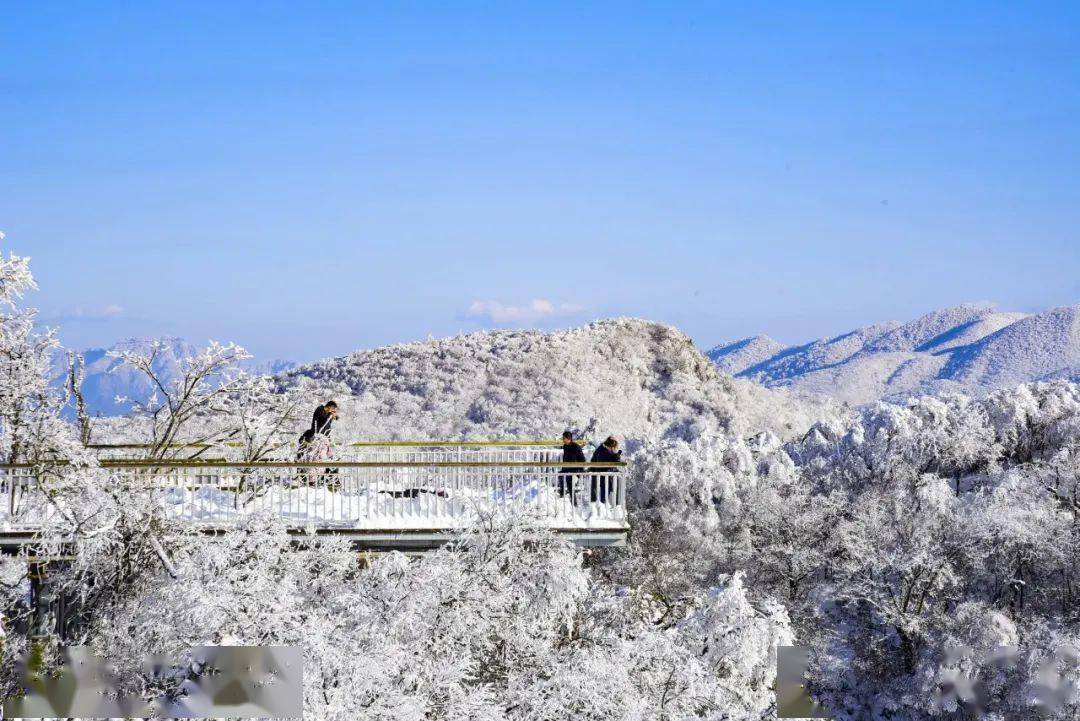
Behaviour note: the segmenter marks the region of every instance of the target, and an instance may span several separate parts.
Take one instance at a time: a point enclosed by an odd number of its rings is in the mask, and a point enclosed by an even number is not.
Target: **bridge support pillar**
[[[54,635],[63,640],[69,638],[78,619],[68,598],[57,585],[55,574],[58,562],[43,559],[31,562],[29,569],[29,577],[31,584],[31,602],[33,611],[31,620],[30,635],[33,639]]]

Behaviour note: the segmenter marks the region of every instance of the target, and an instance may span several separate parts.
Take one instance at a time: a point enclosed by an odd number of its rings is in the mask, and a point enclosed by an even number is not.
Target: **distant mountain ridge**
[[[155,363],[155,370],[163,380],[169,381],[178,377],[183,361],[199,352],[200,348],[180,338],[137,338],[119,342],[108,348],[93,348],[82,351],[85,363],[82,388],[88,411],[93,415],[109,416],[122,415],[130,411],[131,402],[117,403],[115,399],[121,397],[144,401],[153,391],[150,381],[142,374],[124,364],[110,353],[128,349],[148,348],[151,342],[158,340],[165,344]],[[275,360],[264,362],[249,362],[244,365],[251,373],[272,375],[287,371],[296,365],[293,361]],[[60,388],[66,383],[68,371],[68,350],[60,349],[54,355],[52,361],[52,384]]]
[[[288,360],[247,363],[250,371],[275,376],[287,386],[305,379],[319,385],[336,385],[368,410],[355,416],[399,427],[378,430],[402,438],[413,418],[452,402],[454,413],[412,429],[458,438],[501,427],[485,417],[506,402],[515,409],[508,427],[531,433],[595,416],[599,423],[637,419],[654,431],[675,395],[696,396],[695,383],[705,383],[714,394],[713,381],[699,374],[695,382],[670,385],[666,368],[693,368],[700,355],[687,338],[674,328],[635,319],[614,319],[555,334],[518,331],[489,332],[365,351],[300,367]],[[763,334],[716,346],[705,354],[720,371],[767,386],[826,396],[856,404],[955,390],[977,394],[1031,380],[1080,379],[1080,305],[1059,307],[1035,314],[1002,312],[986,304],[965,304],[929,313],[907,323],[892,321],[866,326],[832,338],[789,347]],[[83,390],[92,415],[126,414],[131,404],[114,402],[117,396],[144,400],[152,391],[149,382],[109,353],[152,341],[134,338],[107,349],[87,349]],[[165,379],[175,378],[184,360],[199,349],[180,338],[168,338],[157,367]],[[67,371],[67,351],[59,351],[54,358],[53,384],[63,386]],[[457,416],[467,419],[461,426],[449,422]],[[536,412],[538,407],[550,411],[550,418]],[[734,396],[750,392],[739,386]],[[724,405],[712,399],[705,406]]]
[[[914,394],[932,394],[953,390],[978,394],[1027,381],[1080,377],[1080,305],[1058,307],[1035,314],[1001,312],[987,304],[965,304],[932,312],[906,323],[892,321],[859,328],[845,334],[788,348],[766,336],[756,336],[716,346],[706,353],[722,371],[770,386],[824,395],[859,405],[879,399],[898,400]]]

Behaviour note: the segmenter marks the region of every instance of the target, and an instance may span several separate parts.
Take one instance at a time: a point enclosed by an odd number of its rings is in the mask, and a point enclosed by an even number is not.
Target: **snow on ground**
[[[406,530],[411,529],[448,530],[466,528],[486,514],[506,514],[534,519],[553,529],[619,529],[625,527],[625,514],[610,505],[583,499],[576,505],[558,495],[551,487],[533,482],[515,485],[499,490],[473,491],[462,489],[446,492],[420,492],[415,497],[396,495],[391,490],[347,489],[331,490],[324,486],[274,485],[257,494],[242,494],[238,504],[236,492],[211,486],[196,489],[171,487],[160,496],[170,518],[210,525],[231,525],[241,517],[270,510],[294,527],[340,528],[354,530]]]

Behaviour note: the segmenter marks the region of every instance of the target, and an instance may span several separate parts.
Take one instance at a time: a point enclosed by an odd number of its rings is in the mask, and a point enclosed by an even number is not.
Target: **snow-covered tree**
[[[218,643],[299,645],[305,653],[305,717],[320,719],[513,719],[572,718],[761,719],[770,708],[776,645],[790,642],[786,616],[779,607],[751,605],[738,575],[697,593],[694,611],[678,623],[661,627],[642,617],[634,596],[596,582],[581,565],[580,551],[543,530],[520,523],[486,522],[455,546],[413,560],[396,553],[372,560],[365,568],[341,540],[310,536],[297,549],[279,518],[254,516],[235,532],[209,543],[193,537],[173,544],[176,578],[165,576],[96,621],[92,644],[112,658],[128,659],[120,675],[132,679],[130,691],[149,697],[176,689],[181,676],[149,679],[134,660],[147,652],[179,654],[186,646]]]
[[[251,357],[243,348],[232,343],[226,344],[212,342],[199,353],[182,359],[177,377],[167,380],[157,369],[156,358],[166,347],[164,341],[151,341],[146,347],[114,351],[115,357],[145,375],[153,390],[147,398],[122,400],[132,403],[132,415],[145,421],[148,434],[146,457],[153,459],[196,457],[207,447],[222,440],[224,431],[219,425],[202,422],[216,404],[232,394],[242,392],[248,388],[250,380],[239,368],[238,363]]]
[[[18,304],[26,292],[37,288],[27,258],[10,254],[5,256],[0,252],[0,456],[8,462],[23,462],[45,460],[65,455],[64,443],[70,439],[58,417],[57,410],[64,400],[47,383],[50,352],[58,345],[54,332],[39,333],[35,331],[36,310],[20,308]]]

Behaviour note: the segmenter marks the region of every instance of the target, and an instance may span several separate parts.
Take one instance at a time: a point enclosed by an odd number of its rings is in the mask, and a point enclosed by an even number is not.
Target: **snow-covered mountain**
[[[147,347],[152,339],[132,339],[115,344],[109,348],[93,348],[82,352],[85,361],[83,391],[89,412],[93,415],[111,416],[126,413],[130,408],[130,403],[116,403],[115,398],[146,399],[152,392],[151,383],[144,375],[111,356],[110,352]],[[180,338],[161,339],[166,344],[155,363],[155,370],[165,379],[175,379],[183,359],[197,352],[196,347]],[[67,380],[68,356],[66,351],[60,350],[53,356],[53,385],[63,386]]]
[[[487,331],[443,339],[389,346],[305,365],[279,376],[282,386],[308,388],[313,404],[333,397],[341,406],[341,436],[371,439],[467,439],[521,437],[553,438],[566,427],[578,428],[594,438],[611,434],[638,439],[680,435],[691,426],[706,430],[729,428],[735,420],[752,428],[770,427],[782,436],[808,426],[813,409],[810,404],[796,404],[788,395],[721,374],[684,334],[671,326],[635,319],[616,319],[597,322],[577,329],[550,333],[531,331]]]
[[[94,348],[82,352],[85,361],[83,391],[88,410],[93,415],[110,416],[123,414],[130,410],[130,403],[115,403],[117,396],[138,400],[146,399],[154,391],[148,378],[109,354],[115,351],[145,348],[155,339],[127,339],[108,348]],[[163,380],[170,381],[178,376],[183,360],[199,352],[198,347],[180,338],[161,338],[165,346],[156,359],[155,369]],[[59,387],[66,384],[68,369],[68,354],[66,350],[59,350],[54,355],[52,365],[52,384]],[[260,374],[278,374],[297,365],[291,361],[275,360],[268,362],[246,364],[249,371]]]
[[[961,390],[977,394],[1027,381],[1080,377],[1080,305],[1060,307],[1032,315],[997,311],[989,305],[966,304],[929,313],[908,323],[888,322],[864,327],[836,337],[787,348],[765,335],[716,346],[707,354],[721,370],[770,386],[823,394],[859,405],[879,399],[899,400],[913,394]]]
[[[785,348],[784,345],[765,335],[745,339],[714,348],[710,353],[710,357],[720,369],[732,375],[737,375],[745,369],[763,362],[773,357]]]

